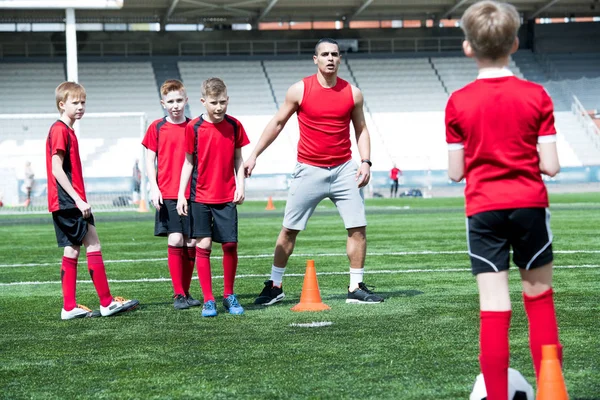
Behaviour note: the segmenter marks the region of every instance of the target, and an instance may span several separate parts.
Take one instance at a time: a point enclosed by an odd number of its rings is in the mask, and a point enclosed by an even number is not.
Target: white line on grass
[[[387,256],[402,256],[425,255],[446,255],[467,254],[467,251],[439,251],[423,250],[420,251],[386,252],[379,253],[371,252],[366,254],[368,257]],[[159,262],[168,260],[166,258],[149,258],[147,259],[132,259],[110,260],[104,260],[104,264],[121,263]],[[0,268],[29,267],[56,266],[61,264],[58,261],[51,263],[38,263],[16,264],[0,264]],[[347,253],[316,253],[304,254],[292,254],[292,257],[347,257]],[[600,250],[553,250],[553,254],[600,254]],[[273,258],[273,253],[268,254],[248,255],[239,255],[238,259],[250,259]],[[223,258],[220,256],[210,257],[216,259]]]
[[[421,273],[438,273],[461,272],[470,272],[471,268],[445,268],[441,269],[418,269],[396,270],[377,270],[365,271],[365,274],[398,274]],[[139,278],[137,279],[109,279],[109,283],[144,283],[167,282],[171,282],[171,278]],[[21,282],[0,283],[0,286],[16,286],[37,285],[60,284],[62,281],[27,281]],[[576,265],[554,266],[555,269],[593,269],[600,268],[600,265],[591,264],[589,265]],[[271,276],[267,274],[243,274],[236,276],[236,279],[245,278],[263,278]],[[340,272],[320,272],[316,274],[320,276],[343,275],[347,275],[348,271]],[[287,273],[285,277],[303,277],[305,273]],[[92,283],[92,280],[78,280],[77,283]],[[222,275],[212,277],[216,279],[223,279]],[[192,278],[197,280],[197,275]]]

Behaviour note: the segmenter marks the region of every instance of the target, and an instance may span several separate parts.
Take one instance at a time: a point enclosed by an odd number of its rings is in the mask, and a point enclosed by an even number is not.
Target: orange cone
[[[331,308],[322,302],[314,264],[314,260],[308,260],[304,280],[300,301],[298,304],[291,308],[292,311],[321,311],[328,310]]]
[[[568,400],[569,398],[563,376],[558,356],[557,345],[542,345],[542,358],[536,400]]]
[[[145,199],[141,199],[139,203],[139,207],[137,211],[140,212],[146,212],[150,211],[148,209],[147,203]]]
[[[274,210],[276,209],[273,203],[272,197],[270,195],[268,198],[268,202],[266,208],[266,210]]]

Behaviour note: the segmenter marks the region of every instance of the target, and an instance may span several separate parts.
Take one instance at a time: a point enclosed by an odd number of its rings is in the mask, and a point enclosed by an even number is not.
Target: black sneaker
[[[351,292],[348,292],[346,303],[355,303],[374,304],[383,302],[385,300],[381,297],[376,295],[370,290],[367,287],[362,281],[358,288]]]
[[[264,282],[265,286],[259,296],[255,299],[254,304],[258,304],[268,306],[280,301],[285,297],[285,295],[282,290],[282,287],[278,287],[274,286],[272,279]]]
[[[190,307],[184,295],[179,294],[174,297],[174,303],[173,305],[175,309],[180,310],[187,309]]]
[[[185,297],[187,304],[191,307],[201,306],[202,304],[202,302],[196,299],[194,299],[188,292]]]

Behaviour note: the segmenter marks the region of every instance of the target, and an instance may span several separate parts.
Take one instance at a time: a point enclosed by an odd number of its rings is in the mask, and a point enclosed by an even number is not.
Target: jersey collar
[[[486,68],[480,69],[478,74],[477,79],[483,79],[498,78],[514,76],[514,75],[506,66],[501,68]]]

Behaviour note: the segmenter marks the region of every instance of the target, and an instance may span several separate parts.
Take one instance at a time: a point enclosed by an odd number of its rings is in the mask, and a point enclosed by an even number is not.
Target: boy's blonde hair
[[[461,19],[461,26],[466,38],[474,52],[476,58],[495,60],[510,54],[521,24],[521,20],[519,14],[514,6],[508,3],[502,3],[487,0],[478,2],[470,6],[464,13]]]
[[[206,80],[202,83],[202,97],[205,98],[208,96],[217,97],[227,91],[227,88],[224,82],[219,78],[213,77]]]
[[[60,84],[55,90],[56,106],[59,112],[62,112],[60,108],[59,103],[61,102],[65,103],[69,98],[76,99],[86,99],[86,92],[84,87],[80,84],[73,82],[66,81]]]
[[[174,91],[178,91],[183,92],[184,96],[186,93],[186,91],[184,86],[182,82],[178,80],[174,79],[169,79],[171,80],[167,80],[161,85],[160,92],[162,96],[166,96],[169,93]]]

